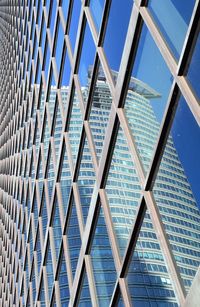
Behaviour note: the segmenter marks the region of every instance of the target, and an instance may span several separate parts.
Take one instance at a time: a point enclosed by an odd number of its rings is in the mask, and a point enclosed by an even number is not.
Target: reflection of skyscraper
[[[185,175],[171,137],[170,137],[166,147],[160,169],[154,189],[154,195],[164,222],[180,271],[183,273],[185,286],[189,287],[194,276],[199,256],[195,248],[200,246],[199,214],[190,186]],[[127,277],[133,301],[139,305],[144,306],[145,302],[151,302],[156,304],[167,303],[176,306],[176,301],[163,256],[158,243],[148,212],[147,211],[142,227],[139,238],[133,258],[133,264]],[[106,186],[108,199],[117,240],[122,258],[124,253],[132,227],[135,214],[141,194],[141,188],[136,172],[122,129],[120,128],[117,139]],[[159,126],[150,103],[150,98],[156,98],[159,94],[138,80],[132,78],[132,85],[129,89],[125,105],[126,115],[145,169],[149,166],[154,145],[158,134]],[[89,120],[98,156],[100,159],[105,131],[108,120],[112,100],[105,78],[99,73],[93,97],[93,103]],[[88,185],[84,185],[85,191],[81,198],[83,208],[91,199],[92,187],[89,183],[95,180],[95,176],[92,166],[87,162],[91,159],[88,144],[85,145],[83,164],[85,163],[84,171],[80,169],[79,181],[83,180],[86,173],[88,178]],[[72,115],[71,131],[78,131],[79,136],[82,124],[77,97],[75,96]],[[78,149],[78,136],[76,141],[72,132],[71,146],[75,159]],[[98,269],[95,273],[96,286],[105,287],[105,280],[98,281]],[[83,215],[87,216],[88,210],[83,209]],[[87,97],[87,88],[82,89]],[[92,262],[95,263],[95,255]],[[108,302],[106,297],[104,303]],[[97,256],[98,261],[102,261]]]

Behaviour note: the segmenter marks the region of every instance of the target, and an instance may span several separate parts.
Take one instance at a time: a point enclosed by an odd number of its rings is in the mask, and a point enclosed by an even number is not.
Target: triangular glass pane
[[[60,67],[62,56],[63,47],[64,39],[64,33],[61,21],[60,22],[60,18],[57,19],[57,24],[56,28],[57,34],[55,40],[55,57],[57,68],[57,72],[60,72]]]
[[[38,229],[36,239],[35,249],[37,256],[37,260],[38,276],[39,276],[41,266],[42,258],[41,242],[40,241],[40,232],[38,227]]]
[[[33,262],[32,269],[33,267],[32,272],[31,280],[32,284],[32,292],[33,302],[35,302],[36,294],[36,284],[35,275],[34,264]]]
[[[62,231],[60,219],[59,206],[57,199],[57,195],[56,197],[53,210],[52,226],[54,237],[54,243],[56,254],[57,259],[58,259],[59,253],[60,245],[62,238]]]
[[[48,162],[47,171],[47,175],[48,191],[49,201],[51,204],[51,200],[53,188],[55,176],[54,171],[54,166],[52,156],[52,151],[50,147],[50,149]]]
[[[71,186],[72,179],[71,178],[71,174],[69,166],[67,154],[65,145],[64,143],[64,148],[61,160],[61,166],[60,182],[62,197],[62,201],[64,212],[65,214],[67,209],[69,197]]]
[[[59,160],[58,158],[61,141],[62,131],[63,128],[62,123],[62,118],[59,104],[57,100],[57,105],[55,109],[56,114],[54,124],[54,129],[53,133],[54,137],[55,150],[57,161]]]
[[[97,223],[93,241],[92,245],[91,252],[90,251],[92,261],[94,277],[97,293],[99,304],[99,306],[108,306],[111,299],[112,295],[115,285],[117,277],[113,256],[109,239],[105,222],[105,218],[101,207]]]
[[[48,125],[47,116],[45,116],[44,121],[44,126],[43,124],[44,130],[43,136],[44,152],[44,156],[46,162],[47,159],[48,150],[49,144],[50,134]]]
[[[44,284],[43,277],[42,275],[41,281],[41,285],[40,289],[39,298],[40,306],[42,307],[46,307],[45,300],[45,295]]]
[[[141,37],[129,85],[124,107],[126,116],[137,147],[138,152],[144,167],[146,173],[148,170],[153,156],[154,150],[159,133],[160,127],[167,103],[169,94],[173,80],[170,71],[165,62],[149,31],[148,31],[146,26],[143,26]],[[150,56],[153,56],[154,61],[149,61]]]
[[[38,154],[40,143],[40,129],[38,123],[38,121],[36,121],[35,131],[34,142],[34,143],[36,147],[36,154]]]
[[[47,253],[45,261],[47,276],[48,283],[48,287],[49,299],[51,296],[52,288],[54,281],[53,267],[52,262],[52,258],[51,254],[50,245],[48,241],[47,249]]]
[[[61,82],[60,86],[61,90],[62,101],[65,109],[66,109],[67,103],[68,94],[69,90],[69,84],[71,68],[67,51],[67,49],[65,46],[64,59],[64,67],[62,69]]]
[[[29,221],[31,207],[30,196],[30,191],[29,193],[30,188],[28,188],[27,191],[26,204],[28,212],[28,219]]]
[[[43,191],[43,194],[41,204],[40,216],[42,217],[41,221],[42,223],[43,233],[43,237],[45,238],[47,227],[48,219],[48,215],[47,206],[45,193]]]
[[[79,102],[78,96],[76,91],[74,88],[74,90],[71,115],[69,125],[69,137],[72,153],[73,161],[76,162],[77,155],[80,141],[81,134],[83,123],[82,115]]]
[[[33,203],[32,211],[34,214],[34,223],[36,228],[37,228],[38,218],[38,208],[36,196],[36,192],[34,196]]]
[[[76,207],[73,199],[71,206],[72,206],[69,221],[66,232],[67,236],[69,249],[71,264],[72,275],[74,276],[75,274],[77,264],[80,250],[81,246],[81,242],[80,231],[77,216]]]
[[[61,254],[61,255],[59,271],[58,277],[60,290],[60,294],[61,306],[66,307],[68,307],[69,300],[70,296],[68,282],[66,266],[65,258],[63,250]]]
[[[35,165],[34,164],[33,151],[32,154],[30,168],[29,176],[31,177],[32,189],[33,191],[33,187],[35,182]]]
[[[94,90],[90,115],[89,120],[90,125],[92,134],[96,149],[96,154],[97,152],[98,159],[100,159],[105,135],[105,131],[107,126],[108,121],[112,102],[112,97],[102,68],[100,64],[97,76],[96,84]]]
[[[51,121],[53,118],[54,111],[55,107],[55,103],[57,94],[57,89],[54,77],[53,70],[51,67],[51,76],[49,84],[48,92],[48,96],[47,98],[49,110],[51,117]]]
[[[90,307],[90,306],[92,307],[91,297],[90,294],[88,280],[86,272],[84,274],[83,284],[81,290],[80,298],[78,304],[78,306],[85,307]]]
[[[172,284],[165,263],[157,238],[155,231],[154,231],[150,216],[147,211],[144,219],[137,242],[132,258],[127,276],[127,280],[132,301],[133,305],[137,307],[150,306],[178,306]]]
[[[131,157],[125,136],[121,127],[119,129],[115,145],[107,180],[106,186],[106,190],[110,209],[115,232],[119,247],[122,258],[131,232],[136,210],[141,196],[141,188],[139,180],[137,175],[135,166]]]
[[[84,146],[81,161],[79,173],[78,178],[78,185],[79,191],[82,210],[83,215],[84,219],[84,222],[86,222],[87,217],[94,186],[95,180],[95,172],[94,172],[92,160],[90,151],[87,139],[87,137],[85,137]]]

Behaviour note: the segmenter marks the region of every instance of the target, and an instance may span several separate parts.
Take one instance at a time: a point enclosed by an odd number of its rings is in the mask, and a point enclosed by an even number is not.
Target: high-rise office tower
[[[61,1],[0,1],[0,83],[0,249],[0,306],[132,306],[197,306],[200,299],[199,290],[199,247],[200,243],[199,208],[200,201],[199,186],[199,128],[200,120],[198,76],[199,58],[199,22],[200,2],[193,0],[184,4],[180,1],[167,0],[161,4],[157,0],[139,1],[126,0],[126,5],[119,0]]]

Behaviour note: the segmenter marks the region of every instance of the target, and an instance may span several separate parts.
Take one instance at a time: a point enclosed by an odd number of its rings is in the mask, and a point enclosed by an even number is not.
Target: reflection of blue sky
[[[93,65],[94,64],[95,48],[94,42],[88,25],[87,23],[86,25],[84,37],[83,45],[82,49],[80,62],[79,69],[79,75],[81,86],[87,86],[88,84],[88,72],[89,66]]]
[[[173,138],[174,144],[178,154],[180,160],[191,187],[194,196],[200,208],[200,160],[199,156],[200,150],[200,129],[191,112],[182,96],[179,103],[174,121],[171,132]]]
[[[118,71],[120,63],[127,31],[128,26],[131,12],[133,4],[133,0],[126,0],[124,5],[121,5],[123,1],[119,0],[114,0],[113,2],[112,0],[109,16],[106,32],[104,44],[105,52],[111,69]]]
[[[168,97],[172,81],[171,75],[159,51],[150,34],[147,30],[146,26],[144,26],[142,31],[137,53],[133,69],[132,76],[146,83],[155,90],[161,95],[161,97],[150,101],[154,110],[157,120],[160,122],[162,118]]]
[[[194,89],[198,99],[200,99],[200,88],[199,81],[200,63],[200,35],[199,33],[197,40],[193,55],[192,56],[191,62],[189,67],[188,74],[187,76],[193,88]]]
[[[181,52],[188,26],[191,16],[195,1],[195,0],[186,1],[180,0],[168,0],[162,1],[162,5],[159,0],[150,0],[148,6],[153,16],[169,46],[176,58],[178,58]]]
[[[77,32],[78,27],[78,23],[80,14],[81,6],[81,1],[79,0],[74,0],[73,3],[73,8],[71,20],[70,25],[69,35],[70,39],[71,46],[73,51],[74,51],[75,44]]]
[[[90,3],[90,7],[97,30],[99,31],[101,23],[102,16],[104,4],[105,2],[105,0],[91,0]]]

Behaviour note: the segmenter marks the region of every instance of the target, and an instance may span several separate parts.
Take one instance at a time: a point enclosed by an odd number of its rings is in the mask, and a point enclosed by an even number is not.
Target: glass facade
[[[197,306],[200,299],[199,289],[200,241],[200,129],[199,82],[198,63],[200,1],[153,1],[141,1],[98,0],[6,1],[0,2],[0,212],[0,306],[120,306],[153,307]]]

